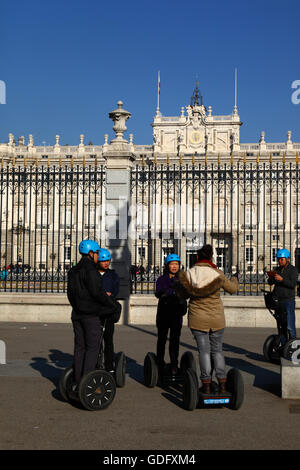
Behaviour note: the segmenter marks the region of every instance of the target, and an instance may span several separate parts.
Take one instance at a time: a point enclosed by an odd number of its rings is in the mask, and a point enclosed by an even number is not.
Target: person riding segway
[[[269,336],[265,341],[263,349],[265,358],[271,362],[278,363],[281,355],[289,360],[294,351],[292,346],[296,337],[295,314],[295,298],[298,279],[298,273],[297,268],[290,264],[290,251],[284,248],[277,251],[276,256],[279,266],[272,271],[266,271],[268,278],[268,284],[275,287],[271,292],[261,289],[264,294],[266,306],[275,319],[277,324],[278,334]]]
[[[156,356],[153,352],[148,352],[144,361],[144,380],[147,387],[154,387],[159,381],[161,385],[166,385],[175,382],[181,382],[183,370],[189,367],[196,369],[193,354],[188,350],[182,355],[179,368],[178,366],[179,346],[182,325],[184,316],[187,310],[187,301],[178,295],[181,287],[178,281],[178,274],[180,267],[180,259],[179,255],[174,253],[167,256],[164,262],[164,274],[157,279],[155,295],[159,299],[156,318],[156,325],[158,334]],[[170,335],[169,349],[170,363],[166,364],[164,359],[165,355],[165,348],[169,329]]]
[[[104,341],[104,361],[105,369],[115,376],[117,384],[117,386],[124,386],[125,382],[125,375],[126,359],[124,353],[120,352],[115,355],[113,338],[114,332],[114,324],[120,320],[120,313],[110,315],[106,320],[104,333],[103,337]],[[119,291],[120,280],[118,275],[115,270],[109,268],[111,260],[111,254],[107,248],[100,248],[97,267],[102,279],[102,287],[108,296],[112,296],[112,298],[116,299],[118,295]]]
[[[176,285],[178,288],[178,274],[180,267],[180,257],[176,254],[170,254],[165,258],[164,265],[164,274],[157,279],[155,295],[159,300],[157,309],[156,324],[158,333],[157,346],[157,359],[160,377],[164,376],[166,365],[164,360],[165,352],[165,348],[168,332],[170,329],[170,339],[169,346],[170,364],[169,368],[172,375],[178,374],[178,366],[179,344],[183,318],[186,313],[187,309],[186,301],[179,298],[176,292]]]
[[[204,245],[197,253],[197,263],[186,272],[180,272],[178,278],[186,293],[186,298],[190,298],[188,313],[188,324],[196,341],[199,355],[200,377],[203,386],[198,390],[198,378],[194,371],[187,370],[185,376],[183,402],[185,408],[191,410],[195,408],[198,403],[207,404],[227,404],[236,410],[241,406],[243,399],[243,379],[238,369],[231,369],[226,376],[224,356],[222,346],[222,340],[225,327],[225,319],[223,303],[220,297],[220,288],[231,294],[238,292],[238,279],[234,276],[228,280],[212,261],[213,257],[213,249],[211,245]],[[219,384],[212,381],[212,376],[214,369]]]
[[[79,245],[79,252],[82,256],[78,264],[72,267],[68,273],[68,280],[67,293],[68,299],[72,307],[72,312],[71,316],[74,333],[74,353],[73,366],[63,374],[61,391],[67,383],[68,397],[72,399],[78,399],[79,390],[82,377],[94,371],[97,365],[102,338],[103,326],[100,321],[100,317],[106,317],[120,312],[121,305],[111,297],[106,294],[102,287],[101,277],[98,272],[96,265],[100,248],[97,242],[93,240],[83,240]]]

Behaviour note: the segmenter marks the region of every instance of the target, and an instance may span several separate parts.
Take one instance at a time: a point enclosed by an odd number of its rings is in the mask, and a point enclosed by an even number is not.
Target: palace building
[[[36,146],[32,135],[17,137],[9,134],[7,143],[0,143],[1,178],[0,187],[1,225],[0,229],[1,266],[26,265],[35,270],[36,280],[46,272],[53,281],[54,273],[65,272],[77,258],[77,245],[82,238],[95,238],[104,246],[116,251],[120,265],[123,259],[122,248],[126,239],[127,261],[133,268],[132,282],[153,281],[167,254],[174,251],[179,253],[185,268],[194,262],[196,251],[202,243],[212,243],[215,249],[216,262],[227,274],[239,270],[247,283],[259,285],[265,267],[276,265],[276,250],[283,247],[290,249],[293,263],[300,269],[300,219],[298,154],[300,150],[300,143],[293,142],[291,132],[287,131],[285,142],[268,143],[262,130],[258,143],[240,143],[240,128],[242,124],[236,102],[230,115],[214,115],[211,106],[205,104],[197,83],[189,104],[182,108],[178,116],[163,116],[158,108],[151,124],[153,131],[153,142],[149,145],[136,145],[130,132],[128,141],[124,138],[125,124],[131,116],[119,100],[117,109],[108,114],[113,121],[114,139],[105,134],[102,146],[85,142],[82,134],[77,145],[60,145],[60,136],[56,134],[54,146]],[[122,210],[125,216],[125,236],[120,236]],[[136,277],[135,266],[142,267]],[[126,201],[121,209],[120,199]]]

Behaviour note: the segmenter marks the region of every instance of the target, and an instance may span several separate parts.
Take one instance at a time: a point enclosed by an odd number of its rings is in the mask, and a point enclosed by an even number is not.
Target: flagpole
[[[234,108],[234,114],[237,114],[238,113],[237,102],[237,68],[235,68],[235,91]]]
[[[156,115],[159,115],[159,106],[160,90],[160,71],[158,71],[158,82],[157,97],[157,106]]]

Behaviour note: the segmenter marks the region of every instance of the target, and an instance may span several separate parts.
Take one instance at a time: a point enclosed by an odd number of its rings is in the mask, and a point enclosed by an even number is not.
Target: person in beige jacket
[[[230,279],[226,278],[225,274],[212,262],[213,256],[213,249],[211,245],[204,245],[197,253],[197,261],[195,265],[186,272],[181,271],[178,276],[180,283],[183,288],[183,295],[189,299],[188,320],[188,325],[196,341],[199,354],[200,371],[201,373],[200,377],[203,385],[202,390],[205,393],[210,393],[211,389],[211,380],[214,368],[219,383],[220,393],[226,392],[226,381],[225,362],[222,345],[223,336],[225,325],[224,307],[220,295],[220,290],[222,289],[231,294],[238,292],[238,279],[234,276]]]

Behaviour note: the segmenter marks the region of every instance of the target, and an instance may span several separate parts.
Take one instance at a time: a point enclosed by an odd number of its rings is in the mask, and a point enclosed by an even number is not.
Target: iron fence
[[[131,171],[131,190],[132,200],[136,207],[136,234],[132,250],[131,280],[133,293],[149,293],[154,291],[157,277],[162,273],[163,260],[167,254],[174,252],[180,255],[183,269],[191,267],[196,260],[197,249],[204,243],[213,244],[215,255],[214,263],[229,276],[239,271],[240,294],[258,295],[266,282],[265,270],[277,266],[276,253],[279,248],[286,247],[291,251],[293,261],[300,272],[300,246],[299,171],[298,160],[294,163],[253,162],[248,163],[243,159],[233,165],[233,162],[221,164],[219,159],[217,163],[208,162],[187,164],[157,164],[145,161]]]
[[[100,244],[103,230],[101,209],[103,205],[103,194],[105,182],[105,172],[103,166],[67,165],[59,165],[55,166],[43,165],[17,166],[9,165],[0,169],[0,209],[1,217],[0,238],[1,254],[0,289],[4,291],[65,292],[67,273],[71,266],[78,261],[78,244],[84,238],[96,238]]]
[[[183,270],[191,267],[195,263],[197,250],[203,243],[211,243],[214,248],[216,265],[229,276],[238,270],[241,294],[257,295],[266,282],[265,271],[276,266],[276,251],[284,246],[291,251],[292,261],[300,272],[300,242],[299,169],[298,162],[248,162],[244,160],[226,163],[202,161],[196,163],[192,157],[191,162],[174,164],[143,161],[130,170],[130,236],[128,243],[131,254],[130,278],[132,293],[153,293],[158,276],[162,273],[164,259],[167,254],[175,252],[181,256]],[[94,238],[103,246],[106,241],[105,212],[106,168],[96,162],[92,165],[75,165],[70,162],[66,165],[0,165],[0,212],[1,216],[0,233],[0,291],[43,292],[65,292],[68,269],[78,261],[78,243],[85,238]]]

